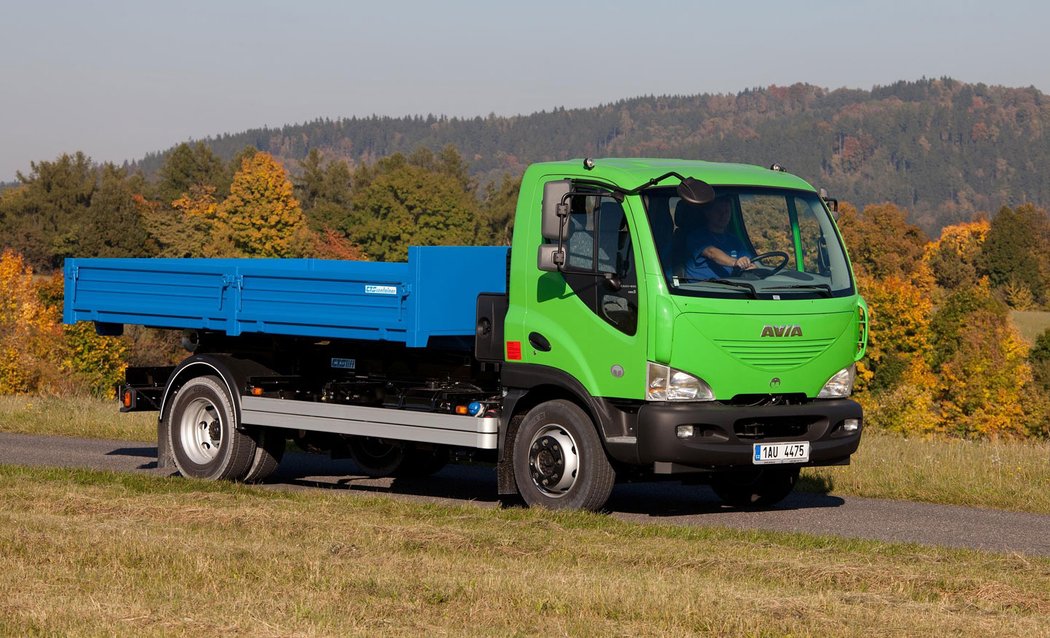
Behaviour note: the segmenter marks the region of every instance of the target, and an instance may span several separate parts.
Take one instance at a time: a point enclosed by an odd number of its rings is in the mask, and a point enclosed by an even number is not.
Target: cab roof
[[[626,189],[632,189],[671,171],[706,182],[713,186],[756,186],[785,188],[810,191],[815,190],[808,182],[792,174],[753,165],[692,160],[651,158],[593,158],[594,169],[584,169],[584,159],[576,159],[536,164],[531,170],[537,170],[544,174],[554,174],[607,181]],[[669,178],[657,184],[671,186],[678,184],[674,178]]]

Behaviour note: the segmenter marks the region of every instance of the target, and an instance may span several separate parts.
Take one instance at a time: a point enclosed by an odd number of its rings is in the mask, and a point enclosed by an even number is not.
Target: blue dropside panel
[[[506,292],[506,247],[411,247],[407,263],[393,263],[281,259],[70,259],[65,262],[65,323],[88,320],[102,323],[143,325],[148,327],[217,330],[232,335],[259,333],[316,337],[399,341],[414,347],[424,347],[432,336],[470,336],[475,333],[475,299],[480,292]]]

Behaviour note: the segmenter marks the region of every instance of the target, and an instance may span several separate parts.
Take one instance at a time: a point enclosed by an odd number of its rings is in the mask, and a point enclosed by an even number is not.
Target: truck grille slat
[[[819,339],[780,341],[769,339],[762,340],[716,340],[715,343],[725,352],[740,362],[760,370],[774,372],[787,370],[804,365],[824,352],[836,339]]]

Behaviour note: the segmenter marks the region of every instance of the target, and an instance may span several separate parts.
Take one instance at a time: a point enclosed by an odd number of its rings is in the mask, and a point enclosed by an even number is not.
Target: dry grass
[[[771,533],[632,524],[593,514],[435,506],[352,494],[276,492],[233,485],[78,471],[0,467],[0,635],[342,636],[347,635],[691,636],[696,635],[844,636],[905,635],[1037,636],[1050,634],[1050,559]]]
[[[105,401],[89,397],[55,397],[18,395],[20,396],[0,396],[0,432],[10,432],[43,435],[55,435],[131,441],[150,441],[156,438],[157,412],[145,412],[121,414],[116,401]]]
[[[1012,310],[1010,313],[1010,319],[1025,341],[1030,345],[1034,343],[1035,339],[1050,327],[1050,312],[1042,311],[1022,311]]]
[[[1050,441],[977,441],[930,439],[907,439],[894,435],[868,430],[849,467],[806,469],[802,488],[817,491],[828,491],[837,494],[987,507],[1046,514],[1050,512]]]

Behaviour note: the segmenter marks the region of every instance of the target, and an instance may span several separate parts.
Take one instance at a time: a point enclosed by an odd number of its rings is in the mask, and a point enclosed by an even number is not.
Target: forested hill
[[[1011,88],[963,83],[948,78],[899,83],[870,90],[828,89],[804,84],[746,90],[735,95],[641,97],[585,109],[560,109],[513,117],[378,117],[323,120],[276,129],[259,129],[205,140],[219,156],[228,159],[246,146],[254,146],[282,158],[292,171],[311,148],[358,163],[423,146],[436,150],[449,144],[459,149],[474,174],[486,180],[504,173],[517,174],[534,161],[590,156],[665,156],[742,162],[767,165],[775,161],[842,200],[859,205],[890,201],[908,210],[913,220],[935,235],[942,226],[969,218],[977,211],[995,212],[1000,206],[1031,202],[1046,207],[1050,202],[1050,98],[1034,88]],[[149,175],[156,173],[167,152],[148,155],[139,165]]]

